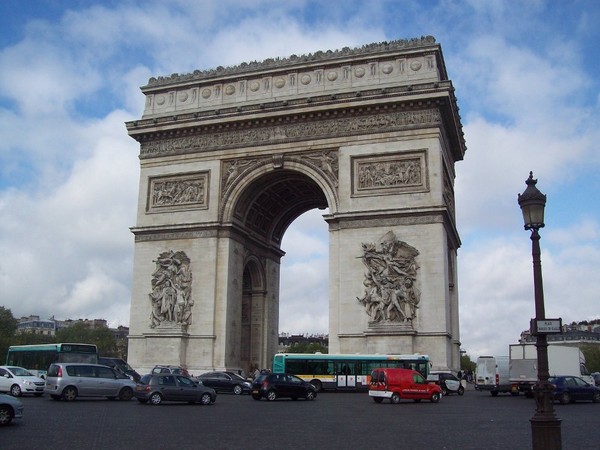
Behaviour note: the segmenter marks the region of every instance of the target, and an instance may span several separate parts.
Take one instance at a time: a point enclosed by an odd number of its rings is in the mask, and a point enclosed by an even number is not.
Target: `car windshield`
[[[25,369],[20,367],[8,367],[9,370],[16,376],[21,376],[32,377],[35,376]]]

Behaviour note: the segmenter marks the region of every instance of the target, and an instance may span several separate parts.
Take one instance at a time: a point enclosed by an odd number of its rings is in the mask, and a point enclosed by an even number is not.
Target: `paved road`
[[[209,406],[172,403],[157,406],[141,405],[137,401],[123,402],[98,399],[80,400],[70,403],[43,398],[24,398],[26,418],[0,430],[0,448],[4,450],[45,448],[58,449],[239,449],[301,449],[305,450],[320,449],[334,450],[373,449],[507,449],[514,450],[531,448],[530,419],[534,412],[534,400],[502,394],[495,398],[486,393],[469,390],[462,398],[455,395],[445,397],[438,403],[403,401],[398,406],[387,403],[375,404],[366,394],[346,393],[321,393],[314,402],[283,400],[255,402],[248,396],[219,395],[216,404]],[[600,449],[600,404],[579,403],[570,405],[556,405],[557,416],[562,420],[563,450]]]

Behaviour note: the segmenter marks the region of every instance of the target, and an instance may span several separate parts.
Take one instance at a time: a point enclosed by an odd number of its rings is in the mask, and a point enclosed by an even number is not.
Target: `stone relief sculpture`
[[[189,180],[172,180],[161,182],[157,182],[153,183],[152,202],[152,207],[168,206],[199,203],[204,204],[204,179],[191,179]]]
[[[374,243],[362,243],[363,254],[361,258],[367,269],[363,283],[365,287],[365,292],[362,298],[356,298],[365,308],[370,318],[372,323],[411,323],[415,317],[420,300],[420,293],[416,286],[418,266],[415,259],[420,252],[404,242],[398,240],[391,230],[381,240],[379,250]]]
[[[334,186],[338,187],[338,159],[337,152],[333,151],[324,151],[316,153],[303,155],[329,177],[333,182]]]
[[[404,186],[414,185],[418,186],[422,184],[421,173],[421,163],[419,158],[394,161],[376,162],[360,164],[358,175],[358,189],[385,187]]]
[[[191,293],[192,274],[190,268],[190,261],[184,251],[175,252],[171,250],[161,253],[155,262],[156,268],[152,275],[152,291],[149,295],[152,307],[149,327],[154,328],[164,324],[173,326],[178,324],[186,327],[192,323],[192,308],[194,304]]]

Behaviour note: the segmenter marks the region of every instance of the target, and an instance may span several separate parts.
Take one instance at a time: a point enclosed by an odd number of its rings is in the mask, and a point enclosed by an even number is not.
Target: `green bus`
[[[44,377],[50,364],[58,362],[71,363],[71,362],[98,363],[98,353],[97,346],[92,344],[72,343],[53,343],[55,344],[22,345],[10,346],[7,353],[6,365],[22,367],[34,374],[40,377]]]
[[[321,354],[279,353],[274,355],[273,362],[273,372],[293,374],[311,383],[319,390],[367,391],[372,370],[376,368],[404,368],[416,370],[427,378],[431,366],[429,356],[420,354],[393,355],[367,354]]]

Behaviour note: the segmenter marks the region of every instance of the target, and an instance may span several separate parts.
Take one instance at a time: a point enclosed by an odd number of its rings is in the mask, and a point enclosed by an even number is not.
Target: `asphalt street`
[[[54,401],[47,397],[22,399],[25,404],[25,417],[0,430],[0,448],[4,450],[45,448],[60,449],[254,449],[312,449],[345,450],[373,448],[398,449],[527,449],[531,449],[531,427],[529,421],[535,411],[534,401],[521,396],[500,395],[494,398],[487,393],[468,390],[462,398],[456,395],[445,396],[439,403],[404,401],[397,405],[388,403],[376,404],[364,393],[320,393],[315,401],[278,399],[274,402],[256,401],[249,396],[219,395],[215,404],[208,406],[168,403],[157,406],[143,405],[134,400],[125,402],[96,399],[78,399],[74,402]],[[566,405],[554,405],[561,422],[563,449],[589,450],[600,448],[599,405],[588,402]]]

